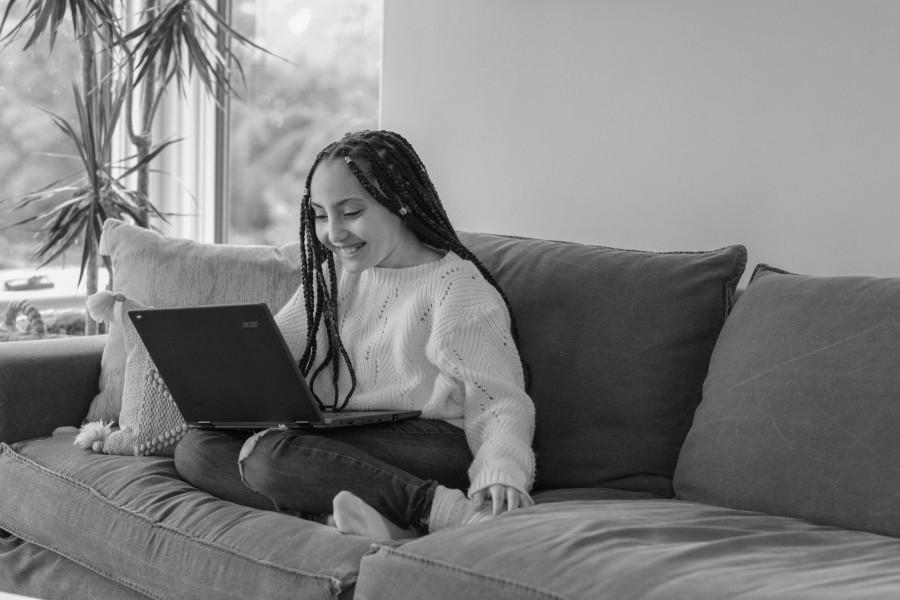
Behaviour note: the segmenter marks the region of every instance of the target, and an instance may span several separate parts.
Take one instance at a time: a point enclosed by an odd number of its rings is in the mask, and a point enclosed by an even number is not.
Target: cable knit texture
[[[357,387],[346,408],[353,410],[390,409],[418,409],[424,418],[444,420],[464,428],[474,459],[470,469],[470,494],[493,484],[503,484],[528,492],[533,482],[535,461],[531,445],[534,432],[534,404],[525,392],[520,359],[510,332],[510,318],[502,297],[483,277],[474,264],[450,252],[440,260],[408,268],[372,268],[356,274],[341,271],[338,278],[339,331],[356,373]],[[303,292],[299,290],[275,317],[295,358],[301,357],[308,334]],[[313,383],[314,392],[327,404],[334,395],[330,368],[326,368]],[[341,367],[337,384],[341,400],[350,386],[349,371]],[[321,328],[317,335],[320,357],[324,354],[325,335]]]

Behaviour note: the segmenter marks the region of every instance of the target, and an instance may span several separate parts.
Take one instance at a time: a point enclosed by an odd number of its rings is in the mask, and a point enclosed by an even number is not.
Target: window
[[[247,244],[278,244],[298,239],[299,201],[306,175],[318,149],[349,131],[378,126],[382,15],[382,0],[234,0],[226,4],[234,28],[270,52],[234,44],[246,78],[246,87],[235,85],[241,96],[226,102],[225,128],[217,127],[216,104],[205,95],[198,81],[187,87],[186,94],[169,93],[155,122],[154,141],[180,139],[157,158],[149,190],[154,204],[170,216],[169,224],[154,222],[165,234],[202,240]],[[63,26],[51,56],[44,40],[32,51],[22,52],[23,38],[0,53],[0,172],[0,198],[15,197],[51,183],[81,167],[64,137],[41,107],[71,120],[74,110],[70,80],[79,73],[78,43],[71,37],[71,27]],[[80,247],[40,270],[32,254],[36,240],[27,227],[2,228],[29,215],[0,202],[0,311],[6,310],[11,300],[31,300],[38,309],[83,312],[84,286],[76,290],[80,259]],[[53,283],[52,289],[4,290],[6,280],[29,288]],[[101,287],[107,283],[101,268]],[[36,274],[47,277],[27,281]]]
[[[0,341],[14,339],[27,328],[27,316],[20,310],[17,315],[11,304],[27,301],[39,311],[45,324],[55,333],[62,327],[70,330],[77,327],[73,314],[83,304],[84,286],[77,288],[81,249],[74,248],[44,268],[38,269],[40,262],[33,254],[38,241],[33,230],[26,226],[8,227],[48,206],[33,206],[19,210],[8,200],[44,187],[80,168],[80,164],[69,141],[45,111],[57,114],[68,120],[74,119],[71,82],[80,65],[77,43],[72,40],[70,28],[62,28],[51,56],[45,41],[26,52],[22,50],[24,39],[17,40],[0,54],[0,146],[0,200],[0,254]],[[6,326],[7,315],[14,320],[15,327]],[[9,19],[15,19],[18,8]]]
[[[351,130],[377,128],[378,121],[382,15],[381,0],[300,0],[288,2],[269,0],[236,0],[231,13],[234,28],[273,54],[268,55],[252,48],[234,47],[244,69],[248,90],[230,103],[228,202],[229,219],[226,240],[231,243],[278,244],[298,239],[299,201],[308,169],[320,148]]]

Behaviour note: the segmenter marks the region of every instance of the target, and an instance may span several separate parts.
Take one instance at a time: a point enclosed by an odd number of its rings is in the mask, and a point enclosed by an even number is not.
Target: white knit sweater
[[[357,387],[346,408],[353,410],[380,409],[421,409],[423,418],[441,419],[463,428],[475,460],[469,468],[470,494],[493,484],[509,485],[527,493],[533,482],[535,461],[531,446],[534,430],[534,405],[524,390],[521,362],[510,332],[510,317],[501,296],[472,263],[450,252],[440,260],[408,268],[371,268],[357,274],[340,271],[338,279],[338,303],[340,334],[356,373]],[[299,359],[306,345],[307,326],[304,296],[301,288],[275,317],[294,356]],[[325,401],[333,396],[330,366],[315,379],[314,392]],[[338,387],[342,401],[351,383],[348,371],[341,366]],[[321,326],[317,336],[320,358],[324,355],[325,336]]]

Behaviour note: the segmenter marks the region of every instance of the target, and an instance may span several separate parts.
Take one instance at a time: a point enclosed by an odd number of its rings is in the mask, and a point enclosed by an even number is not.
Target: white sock
[[[439,484],[435,491],[428,522],[429,533],[450,527],[485,521],[493,517],[490,507],[484,507],[476,512],[472,503],[461,490],[447,488]]]
[[[398,540],[416,537],[415,531],[411,529],[405,529],[397,525],[385,517],[374,508],[358,497],[347,491],[341,491],[333,498],[333,522],[337,529],[343,533],[363,536],[378,540]]]

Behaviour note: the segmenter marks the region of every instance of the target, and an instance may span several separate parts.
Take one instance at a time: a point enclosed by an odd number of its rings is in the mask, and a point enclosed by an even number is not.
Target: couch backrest
[[[730,307],[735,286],[745,267],[746,251],[741,245],[705,252],[658,253],[463,232],[462,239],[493,273],[509,298],[518,325],[520,350],[531,372],[531,393],[537,408],[536,452],[538,488],[610,487],[671,495],[671,479],[678,453],[699,400],[712,349]],[[146,304],[160,306],[230,302],[267,301],[277,311],[297,286],[299,247],[295,243],[277,248],[204,244],[171,238],[112,220],[106,225],[101,246],[113,261],[115,290]],[[104,354],[101,391],[92,406],[90,419],[117,419],[124,359],[122,336],[114,330]]]
[[[711,353],[732,302],[734,290],[746,264],[746,249],[740,244],[707,252],[657,253],[474,233],[461,233],[462,240],[493,273],[510,300],[518,328],[520,351],[531,373],[530,393],[537,409],[536,451],[538,488],[609,487],[672,495],[671,481],[677,457],[699,401]]]
[[[900,537],[900,477],[897,472],[900,458],[898,395],[900,386],[900,278],[802,276],[760,264],[718,339],[704,387],[704,395],[678,461],[674,486],[682,499],[800,518],[824,524]]]

